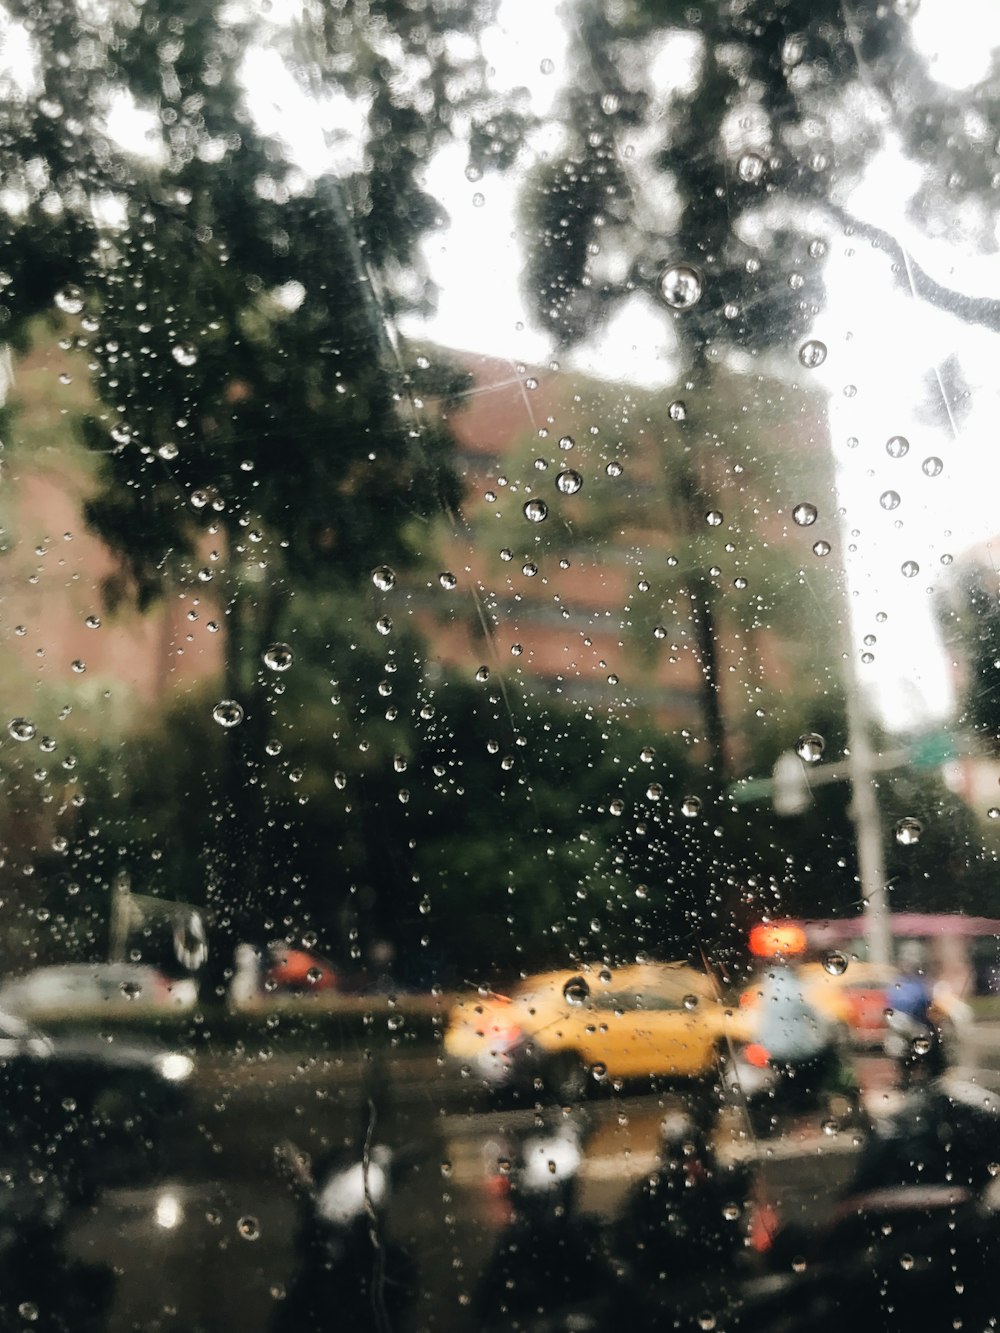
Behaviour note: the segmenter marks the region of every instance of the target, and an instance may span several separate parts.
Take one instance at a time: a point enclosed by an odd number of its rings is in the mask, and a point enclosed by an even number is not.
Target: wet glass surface
[[[996,504],[1000,10],[933,0],[659,0],[419,0],[10,2],[0,5],[0,634],[0,1328],[278,1333],[308,1329],[506,1331],[993,1328],[1000,1238],[1000,612]]]

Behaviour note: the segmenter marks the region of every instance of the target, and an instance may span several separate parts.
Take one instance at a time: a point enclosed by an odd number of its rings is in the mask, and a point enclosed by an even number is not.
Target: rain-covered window
[[[0,1329],[99,1333],[452,1333],[988,1329],[1000,1312],[1000,471],[1000,8],[988,0],[365,0],[0,0],[0,1096]]]

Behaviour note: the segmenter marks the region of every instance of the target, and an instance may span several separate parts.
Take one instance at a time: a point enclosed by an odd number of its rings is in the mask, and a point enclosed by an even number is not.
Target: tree
[[[377,566],[393,570],[415,559],[426,518],[458,498],[447,433],[413,413],[413,375],[392,338],[397,311],[425,301],[414,248],[440,212],[416,181],[423,163],[463,116],[466,129],[483,109],[483,64],[474,48],[452,59],[440,42],[453,29],[475,36],[490,10],[476,3],[453,6],[434,32],[406,3],[371,6],[350,27],[351,61],[341,59],[342,29],[331,8],[309,11],[293,33],[235,22],[231,6],[190,0],[110,5],[99,17],[70,0],[42,10],[12,0],[7,15],[23,28],[38,82],[8,87],[0,114],[0,168],[16,202],[0,213],[0,263],[6,276],[0,313],[10,342],[23,347],[40,312],[73,334],[89,354],[99,407],[83,423],[84,440],[101,462],[99,484],[86,515],[120,561],[106,591],[112,607],[127,600],[141,607],[183,585],[199,586],[218,605],[225,636],[225,681],[204,723],[227,728],[219,875],[253,901],[261,888],[254,836],[263,814],[252,768],[263,760],[272,673],[286,660],[294,594],[305,587],[337,593],[356,588]],[[309,177],[255,125],[243,65],[247,45],[264,40],[280,45],[317,97],[347,96],[366,111],[357,129],[354,172]],[[149,152],[139,157],[120,146],[105,124],[117,105],[151,125]],[[434,391],[448,393],[461,381],[438,372]]]

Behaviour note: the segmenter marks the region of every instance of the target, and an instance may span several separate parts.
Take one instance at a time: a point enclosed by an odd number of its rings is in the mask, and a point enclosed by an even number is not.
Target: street
[[[116,1279],[107,1333],[140,1330],[263,1333],[275,1317],[295,1271],[296,1198],[281,1163],[293,1146],[314,1156],[350,1152],[371,1112],[362,1106],[360,1065],[279,1055],[231,1080],[225,1067],[205,1061],[198,1074],[191,1119],[178,1128],[164,1175],[154,1183],[107,1191],[75,1219],[67,1246],[71,1254],[88,1263],[110,1267]],[[475,1283],[493,1248],[505,1211],[490,1182],[509,1143],[537,1125],[533,1110],[490,1110],[453,1072],[428,1057],[391,1068],[388,1097],[369,1127],[372,1139],[404,1150],[408,1162],[389,1210],[389,1231],[415,1262],[419,1294],[404,1327],[410,1329],[474,1330],[471,1306]],[[715,1133],[721,1161],[740,1159],[752,1163],[759,1185],[786,1219],[818,1219],[850,1174],[861,1140],[856,1132],[824,1133],[818,1124],[805,1124],[776,1138],[755,1143],[729,1111]],[[675,1101],[665,1096],[608,1094],[569,1113],[584,1120],[580,1210],[606,1220],[613,1218],[631,1185],[655,1169],[661,1121]],[[876,1118],[899,1104],[889,1065],[879,1055],[860,1054],[857,1063],[868,1109]],[[974,1060],[985,1086],[1000,1063],[1000,1024],[974,1028],[963,1049],[962,1065]]]

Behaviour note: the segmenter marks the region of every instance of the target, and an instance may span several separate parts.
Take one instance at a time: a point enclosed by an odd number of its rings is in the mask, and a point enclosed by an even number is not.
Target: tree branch
[[[905,246],[890,232],[874,224],[859,219],[840,206],[828,200],[824,202],[827,211],[856,234],[875,242],[899,266],[906,287],[915,298],[935,308],[954,315],[965,323],[977,325],[994,332],[1000,332],[1000,299],[988,297],[974,297],[947,287],[928,275]]]

